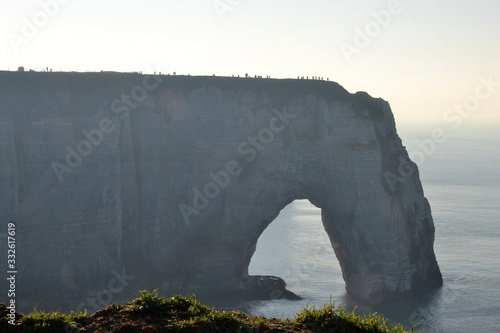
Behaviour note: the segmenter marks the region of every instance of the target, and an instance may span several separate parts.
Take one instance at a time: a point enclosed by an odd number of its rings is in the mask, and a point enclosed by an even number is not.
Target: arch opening
[[[275,276],[281,278],[285,281],[287,290],[302,298],[323,300],[327,296],[339,296],[345,293],[345,286],[342,276],[342,272],[326,231],[322,225],[321,209],[313,205],[307,200],[295,200],[282,209],[277,217],[267,226],[262,234],[258,237],[255,252],[251,255],[248,271],[249,276]],[[288,298],[278,292],[270,296],[271,299]]]

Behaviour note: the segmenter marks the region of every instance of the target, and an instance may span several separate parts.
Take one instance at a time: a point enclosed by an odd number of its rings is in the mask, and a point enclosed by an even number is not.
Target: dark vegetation
[[[149,292],[141,290],[141,297],[134,300],[124,305],[110,305],[89,316],[87,313],[77,314],[73,312],[68,315],[57,312],[47,313],[36,311],[28,315],[16,314],[16,325],[9,324],[8,309],[4,304],[0,304],[0,332],[33,332],[37,333],[54,332],[107,332],[116,333],[139,332],[249,332],[338,332],[403,333],[412,331],[405,331],[401,325],[389,327],[385,319],[375,314],[364,317],[357,316],[342,309],[335,309],[333,304],[326,305],[320,309],[306,308],[292,320],[267,319],[262,317],[253,317],[239,311],[221,311],[206,307],[198,302],[194,295],[189,297],[176,296],[166,299],[157,295],[157,291]]]

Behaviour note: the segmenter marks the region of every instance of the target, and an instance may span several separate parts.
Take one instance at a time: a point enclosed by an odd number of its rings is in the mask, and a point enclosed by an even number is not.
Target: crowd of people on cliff
[[[311,80],[324,80],[324,77],[315,76],[311,76]],[[17,70],[19,72],[23,72],[28,71],[23,66],[19,66]],[[51,68],[47,67],[41,70],[41,72],[51,72],[54,70]],[[297,79],[304,80],[304,79],[309,80],[309,76],[297,76]],[[258,75],[254,75],[253,79],[254,78],[258,79],[262,79],[263,77],[264,76]],[[251,78],[253,77],[247,73],[246,72],[245,77],[246,78]],[[30,69],[29,68],[29,72],[36,72],[36,70]],[[271,79],[271,76],[267,75],[265,77],[267,79]],[[142,74],[142,70],[138,72],[131,72],[134,73]],[[163,75],[162,74],[162,72],[158,72],[158,75]],[[157,71],[154,71],[154,75],[157,75]],[[173,72],[172,75],[176,75],[176,72]],[[170,73],[165,74],[170,76]],[[329,78],[327,78],[326,81],[329,81]],[[102,69],[101,72],[105,72]],[[186,75],[190,76],[190,73]],[[217,76],[214,73],[213,76]],[[233,78],[236,75],[232,75]],[[241,75],[237,75],[238,78]]]

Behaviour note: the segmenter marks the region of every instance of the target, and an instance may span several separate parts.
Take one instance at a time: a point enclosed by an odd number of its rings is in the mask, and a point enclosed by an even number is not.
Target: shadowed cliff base
[[[258,238],[284,207],[295,199],[307,199],[322,211],[322,223],[339,262],[349,295],[360,300],[375,303],[441,286],[442,280],[433,249],[434,227],[429,203],[424,196],[417,167],[410,159],[396,131],[393,114],[387,102],[364,93],[351,94],[336,83],[312,80],[169,76],[111,73],[60,73],[0,72],[0,164],[3,168],[0,178],[5,190],[0,192],[0,221],[15,221],[19,263],[17,278],[19,303],[28,308],[50,309],[71,308],[99,304],[96,300],[130,299],[135,290],[159,288],[163,294],[184,294],[241,292],[249,281],[251,291],[257,286],[248,276],[248,269]],[[0,287],[9,290],[4,280]]]
[[[258,300],[274,300],[279,299],[296,300],[300,300],[303,298],[286,288],[286,282],[281,278],[274,276],[259,276],[250,276],[242,279],[241,288],[240,290],[221,292],[208,293],[201,291],[197,294],[197,298],[205,304],[219,308],[231,308],[246,302]]]

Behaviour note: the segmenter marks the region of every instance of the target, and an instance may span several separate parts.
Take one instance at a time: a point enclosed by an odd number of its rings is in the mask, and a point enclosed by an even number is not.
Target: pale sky
[[[451,126],[481,123],[500,124],[500,1],[488,0],[386,0],[382,1],[292,0],[146,0],[142,1],[116,0],[70,0],[12,1],[0,0],[2,7],[0,14],[0,70],[16,70],[18,66],[38,70],[48,67],[56,71],[98,71],[102,70],[155,72],[200,75],[269,75],[275,78],[295,78],[299,76],[320,76],[337,82],[351,92],[364,91],[375,97],[381,97],[390,103],[398,124],[436,123]]]

